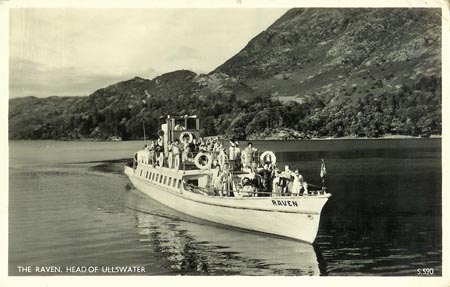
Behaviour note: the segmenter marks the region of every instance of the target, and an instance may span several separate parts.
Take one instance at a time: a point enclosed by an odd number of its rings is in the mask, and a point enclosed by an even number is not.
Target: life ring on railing
[[[265,163],[269,163],[273,165],[274,164],[276,163],[276,158],[275,154],[271,151],[266,151],[261,154],[260,159],[261,164],[264,165]]]
[[[212,159],[211,155],[206,153],[201,152],[199,153],[198,153],[194,159],[194,162],[197,168],[203,170],[207,169],[211,167]]]
[[[184,140],[187,136],[188,138],[188,143],[191,143],[193,140],[193,134],[189,132],[182,132],[180,135],[180,141],[183,142],[184,142]]]

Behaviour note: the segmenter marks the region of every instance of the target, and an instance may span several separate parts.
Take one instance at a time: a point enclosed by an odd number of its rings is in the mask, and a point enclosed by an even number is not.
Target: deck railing
[[[279,192],[272,192],[256,190],[250,191],[240,189],[232,190],[212,188],[201,187],[191,184],[184,183],[185,189],[192,192],[209,196],[218,196],[229,197],[234,197],[230,194],[238,193],[243,194],[247,194],[247,197],[267,197],[290,196],[314,196],[323,195],[327,194],[327,189],[323,188],[319,190],[313,190],[309,191],[305,194],[306,193]]]
[[[147,164],[155,166],[157,165],[165,167],[169,167],[169,156],[163,155],[161,159],[160,152],[154,150],[144,151],[140,151],[137,160],[135,158],[136,164]],[[182,151],[177,155],[180,160],[180,169],[187,169],[194,164],[194,159],[199,153],[203,153],[211,156],[211,160],[220,160],[220,151],[199,151],[191,152],[193,151],[186,152]],[[240,170],[243,166],[243,164],[247,163],[251,164],[256,163],[258,167],[261,166],[260,161],[260,157],[262,153],[258,150],[252,154],[252,158],[244,162],[242,159],[242,155],[244,151],[241,151],[240,156],[235,157],[234,159],[230,159],[229,154],[225,152],[225,156],[223,159],[226,163],[230,165],[231,170]],[[160,162],[162,158],[162,165]],[[225,162],[220,162],[223,164]],[[175,155],[172,157],[175,158]]]

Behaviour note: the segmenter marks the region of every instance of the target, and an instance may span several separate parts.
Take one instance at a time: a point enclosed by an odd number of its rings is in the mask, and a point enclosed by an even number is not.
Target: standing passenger
[[[281,173],[280,178],[281,193],[283,194],[288,193],[289,189],[288,186],[292,179],[292,172],[289,167],[289,165],[285,165],[285,170]]]
[[[168,168],[170,168],[170,170],[173,166],[173,142],[171,142],[170,144],[169,142],[168,149],[168,161],[167,159],[168,164]]]
[[[223,169],[220,176],[220,180],[222,188],[222,194],[228,196],[234,196],[232,192],[232,176],[230,172],[228,163],[225,163],[223,167]]]
[[[230,140],[229,155],[229,160],[235,160],[235,145],[234,140]]]
[[[271,182],[272,172],[269,168],[269,164],[265,163],[262,170],[258,172],[261,177],[262,181],[261,183],[263,188],[265,192],[272,192],[272,184]]]
[[[235,157],[235,164],[234,168],[237,169],[241,169],[241,151],[239,147],[239,142],[237,141],[235,141],[234,155]]]
[[[218,156],[218,161],[220,165],[220,166],[224,166],[225,162],[227,161],[227,157],[223,146],[220,146]]]
[[[257,149],[255,148],[253,148],[253,146],[251,142],[249,142],[247,148],[245,148],[242,155],[243,163],[243,167],[245,168],[249,168],[251,167],[251,163],[253,160],[254,155],[257,151]]]
[[[272,196],[280,196],[281,192],[280,194],[281,187],[280,189],[280,171],[277,169],[275,172],[275,176],[273,180],[272,181]]]
[[[188,158],[189,148],[189,144],[186,138],[184,138],[182,144],[182,162],[184,167],[186,163]]]
[[[300,174],[298,169],[296,169],[293,176],[292,193],[294,195],[300,195],[300,192],[302,188],[303,184],[303,178],[301,174]]]
[[[217,160],[213,160],[211,165],[212,175],[212,179],[211,184],[213,188],[214,189],[219,191],[219,195],[222,196],[221,187],[220,176],[221,174],[220,165],[219,165]]]
[[[173,166],[175,170],[179,170],[180,162],[180,148],[178,139],[173,143],[172,147],[173,159]]]
[[[191,143],[188,144],[189,150],[189,156],[193,158],[194,157],[195,157],[197,152],[196,150],[197,146],[196,142],[196,138],[194,137]]]

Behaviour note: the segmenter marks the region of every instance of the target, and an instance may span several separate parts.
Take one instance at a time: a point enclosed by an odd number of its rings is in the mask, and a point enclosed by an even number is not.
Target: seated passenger
[[[198,151],[201,152],[205,152],[207,151],[207,147],[205,142],[203,141],[201,141],[198,147]]]
[[[243,179],[242,177],[242,184],[241,182],[242,188],[242,189],[240,193],[239,192],[240,197],[245,196],[253,196],[255,191],[255,189],[252,185],[252,183],[250,179],[248,177],[244,177]]]
[[[249,192],[250,194],[251,195],[256,197],[257,196],[257,190],[259,186],[259,182],[257,174],[256,174],[254,169],[251,169],[248,175],[245,176],[242,181],[243,191]]]
[[[307,182],[304,182],[303,185],[303,195],[308,195],[310,194],[308,190],[308,186]]]
[[[174,129],[175,130],[180,131],[181,130],[185,130],[185,127],[179,124],[177,124]]]

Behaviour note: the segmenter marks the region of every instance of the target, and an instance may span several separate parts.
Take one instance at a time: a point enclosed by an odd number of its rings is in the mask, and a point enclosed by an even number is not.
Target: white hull
[[[181,268],[182,263],[179,258],[186,258],[186,251],[192,248],[192,240],[199,242],[206,242],[210,246],[227,246],[226,251],[238,254],[242,258],[251,258],[257,262],[262,260],[268,268],[264,270],[264,275],[279,275],[279,266],[285,266],[300,273],[297,275],[320,275],[319,262],[314,247],[307,243],[302,243],[295,241],[277,240],[273,238],[263,237],[256,233],[248,232],[240,232],[239,229],[233,230],[222,228],[214,224],[198,224],[190,220],[179,221],[175,224],[171,224],[171,216],[161,216],[150,213],[137,212],[136,217],[138,221],[139,232],[145,241],[154,242],[163,253],[170,254],[167,260],[171,260],[172,264]],[[220,268],[224,260],[232,260],[227,263],[232,264],[232,268],[245,268],[244,275],[258,275],[260,270],[257,266],[254,274],[252,264],[246,261],[236,260],[232,258],[226,259],[220,256],[216,252],[220,254],[222,249],[212,251],[196,255],[202,258],[190,261],[194,263],[206,261],[214,274],[214,266]],[[143,204],[153,205],[154,201],[145,199],[140,191],[135,191],[140,193],[135,197],[139,202],[139,206]],[[179,236],[181,232],[188,236]],[[270,252],[262,252],[262,250],[270,250]]]
[[[202,219],[231,226],[292,238],[310,243],[314,242],[318,231],[321,210],[330,195],[267,197],[247,197],[243,198],[231,197],[206,196],[194,193],[171,187],[152,182],[130,167],[125,167],[125,172],[135,187],[146,195],[167,206],[183,213]],[[160,170],[149,166],[143,166],[144,171],[156,171]]]

